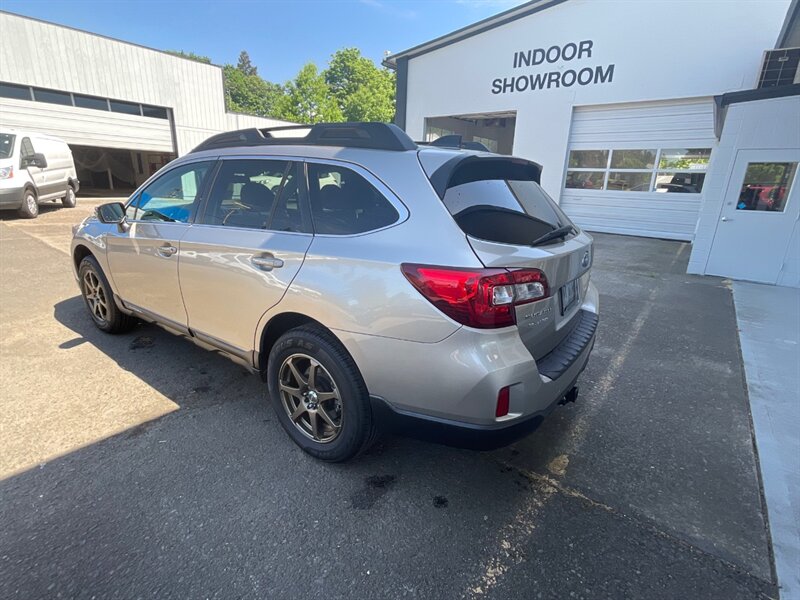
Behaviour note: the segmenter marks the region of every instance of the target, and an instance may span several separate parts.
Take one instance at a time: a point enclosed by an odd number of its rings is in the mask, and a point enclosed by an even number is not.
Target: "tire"
[[[19,208],[18,213],[21,217],[32,219],[37,217],[39,213],[38,199],[35,191],[30,188],[26,188],[23,193],[23,199],[22,206]]]
[[[61,200],[63,206],[67,208],[73,208],[76,206],[77,200],[74,188],[68,184],[65,196]]]
[[[366,385],[352,358],[334,336],[321,327],[303,326],[289,331],[278,339],[271,350],[268,361],[267,378],[270,399],[279,421],[288,434],[299,447],[315,458],[329,462],[347,461],[368,448],[375,439],[377,433],[373,419]],[[316,363],[313,382],[308,381],[313,362]],[[293,421],[290,411],[293,407],[298,417]],[[317,421],[317,437],[314,433],[312,421]],[[288,393],[286,389],[298,390],[296,394]],[[295,366],[297,374],[290,368],[289,363]],[[338,424],[338,429],[331,426]]]
[[[120,311],[115,302],[111,288],[105,276],[96,259],[92,256],[88,256],[81,261],[79,268],[79,285],[90,316],[97,327],[102,331],[113,334],[123,333],[132,329],[138,321],[134,318]]]

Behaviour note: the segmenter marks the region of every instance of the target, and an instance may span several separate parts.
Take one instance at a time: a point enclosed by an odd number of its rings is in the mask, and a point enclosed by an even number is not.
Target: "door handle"
[[[157,250],[158,254],[163,257],[168,258],[174,255],[178,252],[178,248],[172,245],[166,244],[167,245],[160,246]]]
[[[271,255],[267,255],[265,256],[252,256],[250,259],[251,264],[264,271],[270,271],[275,268],[279,268],[284,266],[284,261]]]
[[[729,221],[728,217],[723,216],[721,219],[721,222],[727,222]]]

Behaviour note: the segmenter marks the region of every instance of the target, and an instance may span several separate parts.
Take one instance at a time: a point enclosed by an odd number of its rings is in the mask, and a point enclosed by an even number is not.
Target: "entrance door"
[[[709,274],[724,276],[764,283],[775,284],[783,266],[793,229],[800,213],[800,186],[797,181],[800,149],[783,149],[779,150],[739,150],[727,188],[706,271]]]

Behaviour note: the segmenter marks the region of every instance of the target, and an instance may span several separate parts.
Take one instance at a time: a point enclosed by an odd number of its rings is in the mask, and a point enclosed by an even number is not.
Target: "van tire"
[[[38,199],[34,190],[30,188],[26,188],[23,193],[23,199],[22,204],[17,213],[22,217],[32,219],[37,217],[39,213]]]
[[[74,188],[68,184],[65,196],[62,199],[62,205],[67,208],[73,208],[76,206],[77,200]]]

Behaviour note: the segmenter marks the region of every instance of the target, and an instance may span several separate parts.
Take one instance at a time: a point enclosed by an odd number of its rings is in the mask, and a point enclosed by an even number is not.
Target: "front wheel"
[[[34,191],[30,189],[26,189],[23,194],[23,201],[18,213],[23,217],[32,219],[37,217],[39,213],[38,199]]]
[[[69,208],[74,208],[77,202],[76,195],[75,191],[71,185],[67,185],[66,195],[62,199],[62,206]]]
[[[289,331],[279,338],[270,352],[267,375],[270,398],[281,424],[295,443],[312,456],[328,462],[340,462],[348,460],[367,448],[374,439],[376,432],[372,416],[367,389],[353,359],[335,338],[321,327],[305,326]]]
[[[115,302],[111,288],[96,259],[92,256],[86,256],[79,265],[79,282],[81,291],[92,320],[99,329],[108,333],[122,333],[128,331],[136,325],[136,319],[120,311]]]

